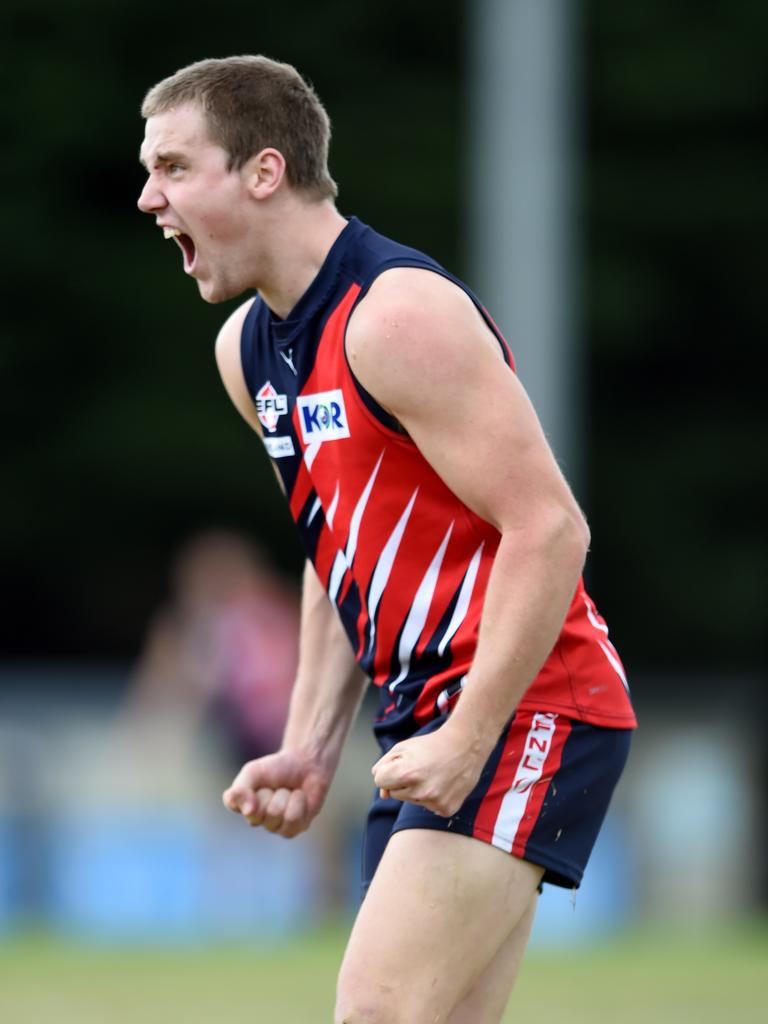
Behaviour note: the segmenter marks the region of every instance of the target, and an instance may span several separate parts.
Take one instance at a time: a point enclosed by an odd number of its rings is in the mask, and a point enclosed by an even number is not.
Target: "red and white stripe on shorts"
[[[529,838],[541,811],[543,803],[553,777],[560,767],[564,746],[571,731],[571,719],[549,712],[520,711],[513,719],[498,767],[475,818],[473,834],[506,851],[522,857]]]

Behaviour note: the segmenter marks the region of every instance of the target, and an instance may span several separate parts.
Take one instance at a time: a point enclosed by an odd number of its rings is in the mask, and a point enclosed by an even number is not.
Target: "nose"
[[[149,213],[156,212],[167,205],[167,200],[150,175],[147,180],[137,202],[138,207],[142,212]]]

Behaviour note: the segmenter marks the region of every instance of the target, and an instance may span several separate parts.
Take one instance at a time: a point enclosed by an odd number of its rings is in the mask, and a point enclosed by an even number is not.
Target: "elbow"
[[[579,576],[583,569],[590,543],[590,531],[585,518],[576,504],[564,504],[556,503],[545,513],[539,519],[536,531],[538,535],[534,543],[537,548],[558,564],[560,571],[568,575]]]
[[[584,567],[590,543],[590,531],[586,520],[575,501],[555,499],[538,505],[535,511],[530,510],[524,521],[499,528],[508,546],[516,552],[514,560],[526,553],[550,564],[564,577],[573,577],[577,580]]]
[[[580,509],[577,506],[573,515],[575,535],[581,550],[581,561],[583,565],[590,547],[591,539],[591,532],[587,521]]]
[[[590,544],[591,536],[587,521],[580,509],[575,505],[572,509],[562,509],[562,526],[560,531],[563,541],[563,546],[567,552],[568,564],[573,566],[574,570],[579,574],[583,570]]]

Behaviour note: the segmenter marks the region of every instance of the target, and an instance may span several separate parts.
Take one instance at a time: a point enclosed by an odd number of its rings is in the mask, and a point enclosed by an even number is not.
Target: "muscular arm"
[[[223,797],[226,807],[242,814],[250,822],[290,838],[307,828],[320,809],[336,769],[346,735],[357,713],[367,680],[355,662],[352,649],[337,615],[309,562],[304,571],[301,614],[299,664],[281,750],[274,754],[246,763]],[[240,333],[250,302],[241,305],[223,326],[216,343],[216,357],[224,385],[237,410],[260,436],[261,428],[243,376],[240,355]]]
[[[432,467],[466,505],[497,528],[501,535],[485,598],[477,650],[461,699],[444,727],[432,734],[396,745],[374,768],[375,783],[396,797],[416,801],[442,814],[453,814],[474,785],[505,724],[556,642],[582,569],[589,538],[587,525],[554,459],[523,387],[501,358],[498,343],[465,293],[434,273],[408,268],[383,273],[356,311],[348,328],[347,350],[355,375],[380,404],[399,420]]]
[[[323,768],[330,780],[337,766],[344,741],[357,713],[368,680],[355,661],[352,649],[338,615],[321,584],[312,565],[307,561],[304,572],[302,597],[299,665],[283,741],[283,748],[298,751]]]
[[[358,710],[368,680],[354,661],[351,647],[338,617],[319,581],[313,567],[308,563],[305,568],[302,601],[299,666],[293,691],[282,745],[278,753],[245,763],[223,798],[228,808],[243,815],[252,826],[261,825],[286,837],[291,837],[307,829],[321,808],[338,764],[344,741]]]

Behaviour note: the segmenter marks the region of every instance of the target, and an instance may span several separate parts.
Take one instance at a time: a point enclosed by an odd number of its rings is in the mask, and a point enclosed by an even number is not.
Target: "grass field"
[[[331,1024],[334,980],[346,929],[328,928],[275,948],[248,947],[179,950],[123,948],[99,949],[66,945],[48,937],[31,937],[0,942],[0,1020],[5,1024],[140,1024],[204,1024]],[[700,931],[641,930],[629,933],[606,946],[563,952],[533,950],[526,963],[504,1021],[535,1020],[537,1024],[596,1024],[603,1021],[619,1024],[716,1024],[764,1024],[768,1019],[768,921]]]

